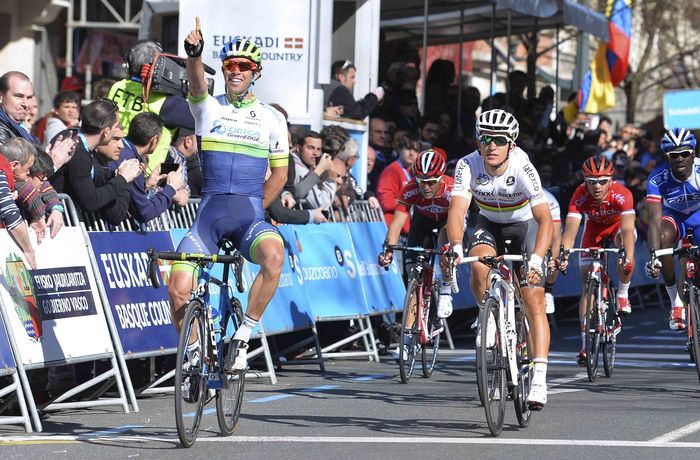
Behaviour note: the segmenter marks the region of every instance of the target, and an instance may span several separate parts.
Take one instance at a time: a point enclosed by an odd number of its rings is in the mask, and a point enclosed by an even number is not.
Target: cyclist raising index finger
[[[449,210],[447,228],[451,249],[456,256],[457,263],[463,256],[463,244],[465,219],[472,196],[480,210],[473,236],[469,239],[468,256],[500,255],[505,253],[505,240],[511,240],[513,250],[518,253],[523,249],[529,254],[528,273],[520,282],[525,309],[531,328],[534,362],[534,373],[531,389],[527,399],[530,408],[539,409],[547,403],[546,375],[550,337],[549,327],[545,311],[543,280],[543,260],[552,238],[552,219],[538,174],[525,152],[516,146],[515,141],[519,133],[519,124],[512,114],[498,109],[483,112],[476,122],[478,149],[459,160],[455,173],[455,183]],[[475,298],[481,302],[487,287],[488,266],[480,264],[472,264],[470,284]]]
[[[287,129],[284,117],[274,108],[257,100],[252,90],[253,84],[262,74],[261,50],[253,41],[237,37],[225,44],[220,53],[226,93],[215,97],[209,95],[201,55],[204,45],[199,17],[196,17],[196,26],[185,39],[185,50],[188,56],[186,68],[189,82],[188,101],[195,120],[196,133],[200,142],[200,153],[203,177],[202,200],[192,227],[178,247],[177,252],[217,253],[220,240],[229,237],[245,258],[262,266],[250,289],[248,307],[243,321],[233,337],[234,350],[225,366],[226,373],[239,373],[247,368],[247,344],[251,334],[278,286],[284,255],[282,239],[276,228],[264,220],[264,208],[279,195],[287,179],[287,166],[289,154]],[[195,265],[187,262],[176,262],[172,267],[169,290],[174,322],[179,330],[183,317],[183,308],[193,287]],[[271,169],[271,176],[265,181],[268,163]],[[195,357],[197,350],[188,350]]]

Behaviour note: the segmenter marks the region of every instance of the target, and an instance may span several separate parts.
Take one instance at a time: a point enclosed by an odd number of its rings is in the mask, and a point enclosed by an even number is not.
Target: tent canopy
[[[460,42],[460,10],[464,9],[464,25],[463,36],[464,42],[490,38],[491,34],[491,22],[494,21],[494,36],[503,36],[507,34],[508,11],[511,11],[511,34],[515,35],[545,29],[570,25],[608,42],[608,20],[605,16],[571,0],[431,0],[429,4],[428,17],[428,45],[455,43]],[[413,46],[422,46],[424,19],[424,0],[382,0],[380,25],[387,41],[406,40]]]

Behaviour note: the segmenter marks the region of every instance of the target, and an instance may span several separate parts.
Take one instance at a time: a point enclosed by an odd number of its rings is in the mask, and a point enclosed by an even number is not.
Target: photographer
[[[144,83],[142,79],[148,72],[156,56],[163,52],[160,44],[152,40],[142,40],[133,45],[128,51],[125,59],[128,70],[129,78],[116,82],[109,91],[108,98],[116,103],[119,108],[120,123],[128,133],[128,128],[134,117],[140,113],[148,111],[159,115],[163,121],[164,125],[157,148],[149,160],[149,168],[154,168],[156,164],[161,163],[165,160],[176,128],[185,128],[194,131],[194,121],[185,98],[181,95],[160,93],[152,90],[144,101]]]

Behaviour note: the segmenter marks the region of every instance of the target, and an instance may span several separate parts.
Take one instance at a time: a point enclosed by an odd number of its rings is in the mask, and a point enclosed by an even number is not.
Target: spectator
[[[324,109],[328,107],[342,107],[342,111],[338,114],[346,118],[357,119],[363,119],[371,113],[384,96],[384,90],[381,86],[364,96],[364,98],[358,101],[355,100],[353,94],[357,71],[354,65],[350,60],[334,62],[331,69],[331,83],[324,87]]]
[[[202,182],[203,180],[200,159],[198,153],[197,139],[194,132],[185,128],[180,128],[174,143],[171,147],[170,152],[170,157],[175,158],[176,156],[182,159],[184,158],[187,183],[190,197],[196,198],[201,196]]]
[[[23,125],[30,111],[30,102],[34,94],[34,89],[29,79],[25,74],[15,71],[10,71],[0,77],[0,145],[15,137],[22,137],[32,142],[37,141]]]
[[[18,208],[15,203],[12,191],[14,187],[14,181],[7,176],[4,168],[0,168],[0,219],[11,237],[22,251],[31,269],[36,269],[37,267],[34,249],[31,245],[26,223],[24,221]],[[2,155],[0,155],[0,162],[6,161]]]
[[[428,116],[422,117],[419,123],[419,131],[420,139],[424,144],[423,149],[427,149],[434,146],[440,133],[440,121],[436,116]]]
[[[66,129],[79,126],[80,110],[80,97],[77,93],[70,91],[65,92],[60,92],[54,97],[53,104],[53,110],[51,114],[47,115],[46,128],[43,137],[46,145],[60,132]]]
[[[375,151],[370,145],[367,151],[367,190],[366,192],[367,196],[376,196],[376,191],[377,183],[381,170],[378,169],[376,162],[376,156]]]
[[[310,209],[319,208],[323,210],[328,210],[332,204],[336,189],[335,181],[329,178],[332,165],[332,154],[337,152],[322,151],[324,142],[320,134],[310,130],[300,141],[301,142],[292,153],[295,169],[294,196],[297,200],[306,199],[305,207]],[[328,142],[326,149],[332,147]]]
[[[101,187],[110,181],[115,175],[114,171],[110,166],[110,162],[116,161],[118,162],[121,152],[124,147],[124,139],[126,135],[121,126],[118,126],[111,140],[104,145],[97,146],[95,150],[94,175],[93,180],[97,187]],[[130,181],[120,182],[116,190],[115,199],[106,205],[98,211],[98,215],[109,224],[114,226],[118,225],[128,218],[131,199],[131,183],[136,178],[135,174]]]
[[[160,164],[157,164],[147,179],[145,174],[146,166],[149,162],[149,156],[155,152],[158,146],[164,126],[162,119],[156,113],[142,112],[135,116],[132,121],[118,161],[110,163],[110,167],[115,169],[120,163],[135,159],[141,164],[142,173],[137,175],[131,185],[131,199],[129,209],[130,213],[139,223],[144,224],[165,212],[170,206],[176,193],[184,187],[185,181],[182,172],[183,166],[179,165],[177,170],[164,174],[160,174]],[[154,189],[161,180],[166,182],[159,190],[148,191]]]
[[[389,163],[395,159],[392,156],[391,138],[388,123],[383,119],[378,117],[370,118],[369,129],[369,146],[373,148],[379,163],[378,167],[381,170]]]
[[[34,133],[35,125],[36,120],[37,122],[39,111],[38,102],[36,97],[33,94],[29,101],[29,110],[26,117],[24,121],[23,127],[31,133]]]
[[[398,146],[399,155],[398,159],[385,168],[379,178],[377,188],[377,197],[382,208],[387,225],[390,225],[395,210],[403,187],[409,182],[412,177],[411,168],[421,148],[420,140],[416,134],[408,133],[399,141]],[[410,222],[408,218],[402,229],[402,234],[407,235],[409,230]]]
[[[417,121],[419,117],[418,101],[414,90],[401,90],[398,94],[397,106],[395,107],[393,120],[395,121],[398,130],[402,130],[413,133],[418,133],[418,126]]]
[[[508,98],[507,105],[512,108],[516,117],[519,121],[523,120],[527,114],[528,106],[527,100],[524,96],[524,92],[527,87],[528,80],[525,72],[518,70],[513,70],[508,77]]]
[[[456,75],[455,65],[452,61],[441,59],[436,59],[431,65],[426,78],[426,91],[425,112],[448,111],[452,105],[452,99],[449,92]]]
[[[127,53],[127,63],[129,78],[118,81],[111,87],[108,98],[118,104],[121,123],[128,135],[131,120],[138,114],[147,111],[161,115],[164,126],[157,149],[151,156],[150,170],[154,169],[156,164],[162,163],[167,155],[176,128],[186,128],[194,131],[194,119],[185,98],[179,95],[168,95],[151,91],[146,102],[142,96],[144,90],[141,78],[142,69],[146,65],[151,65],[155,57],[163,51],[160,44],[152,40],[141,40],[132,46]]]
[[[107,78],[103,78],[93,83],[92,89],[92,100],[97,100],[102,99],[107,97],[111,88],[117,81],[112,79]]]
[[[116,174],[103,184],[97,185],[93,180],[96,159],[93,153],[98,146],[107,145],[119,131],[119,121],[116,104],[108,100],[99,100],[88,104],[83,111],[79,133],[80,140],[70,161],[50,178],[50,182],[57,192],[68,194],[79,209],[87,211],[98,211],[114,201],[120,188],[126,183],[132,181],[140,172],[140,166],[138,161],[134,160],[122,163],[116,170]]]

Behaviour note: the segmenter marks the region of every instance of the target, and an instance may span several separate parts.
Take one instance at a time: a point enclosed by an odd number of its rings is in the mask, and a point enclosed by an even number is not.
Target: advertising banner
[[[346,225],[342,223],[328,223],[319,225],[302,225],[292,227],[293,239],[292,247],[296,246],[299,255],[301,270],[300,280],[306,288],[309,294],[311,314],[314,319],[331,319],[335,317],[363,316],[369,313],[358,271],[357,261]]]
[[[358,273],[365,293],[369,311],[373,313],[393,312],[402,310],[405,294],[405,287],[395,259],[392,263],[388,271],[377,264],[377,257],[381,250],[381,242],[385,239],[387,228],[384,222],[365,222],[361,223],[347,223],[356,256]]]
[[[663,96],[663,120],[665,128],[678,128],[695,129],[700,128],[700,89],[686,89],[678,90],[666,91]]]
[[[311,0],[296,0],[292,2],[281,2],[277,0],[256,0],[254,7],[242,2],[223,2],[219,0],[180,0],[178,31],[179,55],[186,56],[182,42],[187,35],[195,26],[195,17],[199,15],[204,42],[203,62],[216,70],[214,94],[223,94],[225,90],[219,54],[225,43],[238,37],[248,38],[262,49],[263,76],[255,88],[255,93],[259,100],[269,103],[275,102],[286,108],[292,117],[302,116],[309,113],[310,48],[311,28]]]
[[[12,351],[2,315],[0,313],[0,375],[5,375],[15,369],[16,365]]]
[[[63,227],[55,238],[46,237],[35,249],[38,269],[31,270],[24,260],[22,252],[10,237],[6,230],[0,230],[0,294],[8,322],[7,329],[14,336],[20,358],[25,366],[58,363],[74,359],[112,352],[112,344],[100,300],[96,295],[96,282],[81,229],[73,227]],[[30,230],[30,240],[36,241],[35,235]]]
[[[152,247],[161,251],[172,251],[172,242],[168,232],[150,232],[146,233],[124,232],[88,232],[113,317],[126,358],[147,354],[154,354],[177,348],[178,339],[171,317],[166,284],[157,289],[152,288],[148,272],[149,263],[146,251]],[[170,264],[165,261],[159,261],[162,280],[167,283]]]

